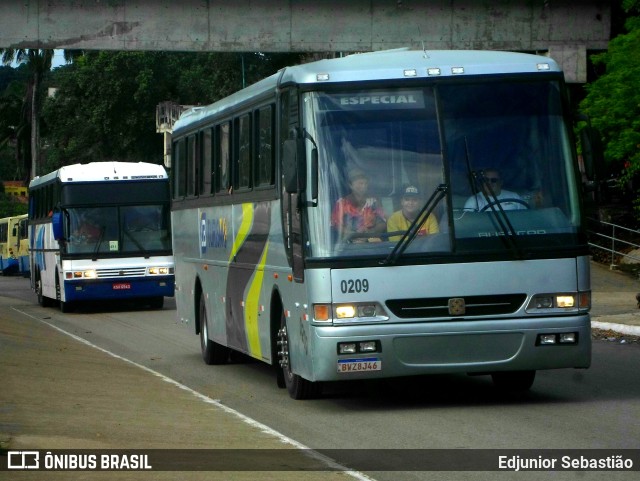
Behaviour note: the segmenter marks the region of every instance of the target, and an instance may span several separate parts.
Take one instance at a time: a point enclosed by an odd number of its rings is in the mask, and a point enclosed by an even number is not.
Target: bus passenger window
[[[236,186],[240,189],[246,189],[251,187],[251,160],[252,156],[251,129],[251,116],[248,114],[240,117],[237,121],[237,128],[236,132],[237,138],[237,173]]]
[[[228,192],[230,187],[229,178],[230,143],[230,134],[231,126],[230,122],[226,122],[218,127],[218,154],[217,159],[218,163],[217,176],[217,192],[224,193]]]

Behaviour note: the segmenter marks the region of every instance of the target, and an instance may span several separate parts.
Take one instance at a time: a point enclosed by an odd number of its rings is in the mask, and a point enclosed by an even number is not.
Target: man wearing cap
[[[341,240],[351,240],[355,242],[379,241],[379,238],[354,235],[355,234],[378,234],[384,232],[386,228],[384,213],[376,197],[368,197],[368,179],[363,170],[353,168],[348,175],[351,193],[337,201],[332,212],[332,225],[338,230]]]
[[[423,205],[419,189],[413,185],[409,185],[404,189],[401,201],[401,210],[397,211],[390,216],[387,222],[387,232],[404,232],[408,230],[411,224],[416,218]],[[421,236],[439,232],[438,222],[432,212],[421,225],[416,235]],[[400,239],[401,235],[391,236],[388,240],[395,241]]]

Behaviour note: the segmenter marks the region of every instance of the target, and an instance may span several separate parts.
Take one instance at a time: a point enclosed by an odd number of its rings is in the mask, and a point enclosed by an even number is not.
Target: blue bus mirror
[[[64,239],[63,218],[62,211],[55,211],[52,216],[52,228],[54,239],[59,241]]]

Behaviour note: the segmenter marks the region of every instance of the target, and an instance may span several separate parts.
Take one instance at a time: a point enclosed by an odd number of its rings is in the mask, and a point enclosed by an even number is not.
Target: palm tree
[[[53,50],[41,49],[0,49],[2,64],[7,65],[15,62],[19,64],[23,63],[27,66],[30,76],[24,102],[30,113],[31,139],[31,161],[30,178],[37,176],[37,167],[39,155],[39,106],[40,108],[39,92],[41,83],[45,74],[50,71],[53,57]]]

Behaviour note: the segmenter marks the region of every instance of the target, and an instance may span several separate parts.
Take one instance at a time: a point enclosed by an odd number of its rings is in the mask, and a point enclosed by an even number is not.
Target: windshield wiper
[[[391,252],[384,261],[381,262],[382,265],[394,265],[416,236],[420,228],[427,220],[430,215],[438,204],[445,196],[448,189],[447,184],[440,184],[434,191],[428,200],[424,205],[416,217],[412,222],[409,227],[398,241]]]
[[[124,228],[123,231],[136,246],[143,255],[144,258],[149,258],[150,256],[148,252],[144,247],[127,228]]]

